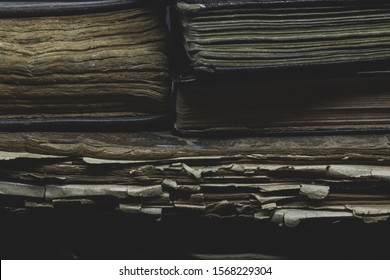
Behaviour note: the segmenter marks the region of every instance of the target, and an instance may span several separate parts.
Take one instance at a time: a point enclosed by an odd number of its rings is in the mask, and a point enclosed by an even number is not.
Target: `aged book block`
[[[166,53],[166,33],[164,19],[164,8],[155,1],[71,1],[67,2],[0,3],[0,58],[2,62],[0,66],[0,124],[45,122],[74,123],[91,120],[98,122],[104,120],[113,122],[120,120],[139,122],[152,120],[168,113],[168,98],[170,83]]]
[[[385,72],[370,72],[349,74],[313,75],[297,72],[290,75],[278,75],[272,76],[259,73],[250,77],[236,77],[230,76],[226,78],[217,77],[205,79],[201,77],[183,79],[177,82],[176,107],[176,127],[178,131],[188,134],[229,133],[312,133],[322,133],[374,131],[389,130],[390,126],[390,74]]]
[[[236,1],[216,0],[180,0],[177,5],[181,18],[185,48],[194,68],[199,71],[216,72],[236,70],[247,70],[286,67],[297,67],[328,64],[337,65],[349,64],[355,66],[362,63],[388,60],[390,56],[389,48],[390,6],[387,1],[354,0],[350,1],[328,1],[294,0],[290,1],[276,0],[240,0]]]
[[[87,209],[107,212],[112,214],[149,215],[162,219],[167,215],[243,219],[267,221],[288,226],[297,226],[301,221],[324,219],[331,220],[360,219],[366,222],[386,221],[390,215],[388,186],[390,178],[389,135],[264,138],[214,138],[204,139],[175,137],[167,133],[100,134],[82,133],[9,133],[0,135],[0,210],[5,211],[34,211],[38,209],[49,211],[60,209],[67,211],[74,209]]]

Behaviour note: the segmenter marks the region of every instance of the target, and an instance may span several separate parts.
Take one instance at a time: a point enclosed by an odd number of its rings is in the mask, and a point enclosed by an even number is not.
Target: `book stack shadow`
[[[0,3],[0,211],[4,238],[11,240],[0,252],[8,258],[198,258],[202,259],[335,258],[377,258],[388,255],[386,235],[390,230],[390,5],[385,1],[353,0],[349,1],[181,0],[176,1],[138,0],[102,0],[98,1],[9,1]],[[47,232],[52,232],[59,241],[54,245],[48,243]],[[314,234],[316,238],[315,247],[308,241]]]

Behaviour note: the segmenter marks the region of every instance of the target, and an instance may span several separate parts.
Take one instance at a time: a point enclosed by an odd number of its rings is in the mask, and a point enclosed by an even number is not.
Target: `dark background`
[[[280,227],[267,221],[263,222],[248,220],[206,218],[183,216],[166,217],[160,222],[151,217],[134,217],[123,214],[102,213],[83,211],[63,212],[59,210],[16,213],[4,212],[0,213],[1,235],[0,255],[2,259],[190,259],[197,258],[196,254],[241,254],[246,253],[266,255],[287,259],[390,259],[389,241],[390,226],[388,222],[376,224],[365,224],[361,221],[355,220],[338,222],[324,221],[303,222],[295,228]]]

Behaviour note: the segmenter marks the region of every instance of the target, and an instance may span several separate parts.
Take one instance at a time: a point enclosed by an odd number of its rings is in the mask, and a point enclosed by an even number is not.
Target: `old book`
[[[206,72],[218,72],[275,68],[286,67],[298,68],[310,66],[335,65],[339,67],[350,66],[354,68],[368,64],[388,62],[390,57],[389,45],[390,39],[388,31],[390,27],[390,4],[386,1],[355,0],[349,1],[340,1],[332,0],[328,1],[296,0],[287,1],[279,0],[240,0],[236,1],[220,0],[179,0],[177,6],[182,20],[184,46],[193,66],[197,71]]]
[[[48,127],[52,129],[63,130],[69,127],[75,129],[85,129],[105,127],[114,128],[118,125],[127,129],[138,127],[145,128],[149,124],[161,124],[168,114],[170,85],[167,56],[167,40],[165,22],[165,9],[163,1],[113,0],[102,0],[98,1],[60,1],[0,2],[0,57],[2,62],[0,66],[0,129],[18,129],[26,127]]]
[[[390,179],[389,135],[294,137],[276,138],[272,137],[226,138],[182,138],[163,133],[101,134],[87,133],[2,133],[0,137],[0,210],[13,212],[48,211],[59,209],[66,212],[77,210],[101,211],[117,215],[121,213],[136,216],[145,215],[163,219],[169,216],[228,218],[258,220],[293,227],[306,220],[361,220],[368,222],[386,221],[390,216],[388,183]]]
[[[301,71],[297,73],[274,75],[257,74],[248,79],[249,75],[238,77],[232,75],[227,77],[210,77],[206,78],[190,76],[180,79],[176,84],[176,128],[179,132],[187,134],[214,133],[310,133],[362,131],[374,131],[388,130],[390,126],[390,77],[388,72],[359,73],[350,75],[333,73],[329,74],[315,75]]]
[[[215,0],[211,1],[195,0],[184,0],[177,3],[181,28],[178,32],[182,34],[184,54],[188,61],[177,64],[183,68],[176,76],[176,130],[184,134],[235,133],[310,133],[364,131],[381,131],[390,129],[390,91],[388,36],[390,7],[386,1],[277,1],[249,0],[233,1]]]

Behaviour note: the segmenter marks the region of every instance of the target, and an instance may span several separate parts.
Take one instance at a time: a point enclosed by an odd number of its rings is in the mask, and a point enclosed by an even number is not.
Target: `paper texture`
[[[390,215],[388,187],[390,167],[388,136],[382,135],[265,138],[201,139],[182,138],[163,133],[135,133],[110,135],[81,133],[0,133],[0,149],[3,159],[0,163],[2,178],[0,185],[0,196],[9,200],[0,200],[0,209],[46,209],[83,207],[102,211],[132,215],[149,215],[157,219],[163,219],[167,215],[194,215],[200,217],[250,219],[270,222],[291,227],[307,221],[326,219],[330,220],[359,219],[368,223],[385,221]]]

